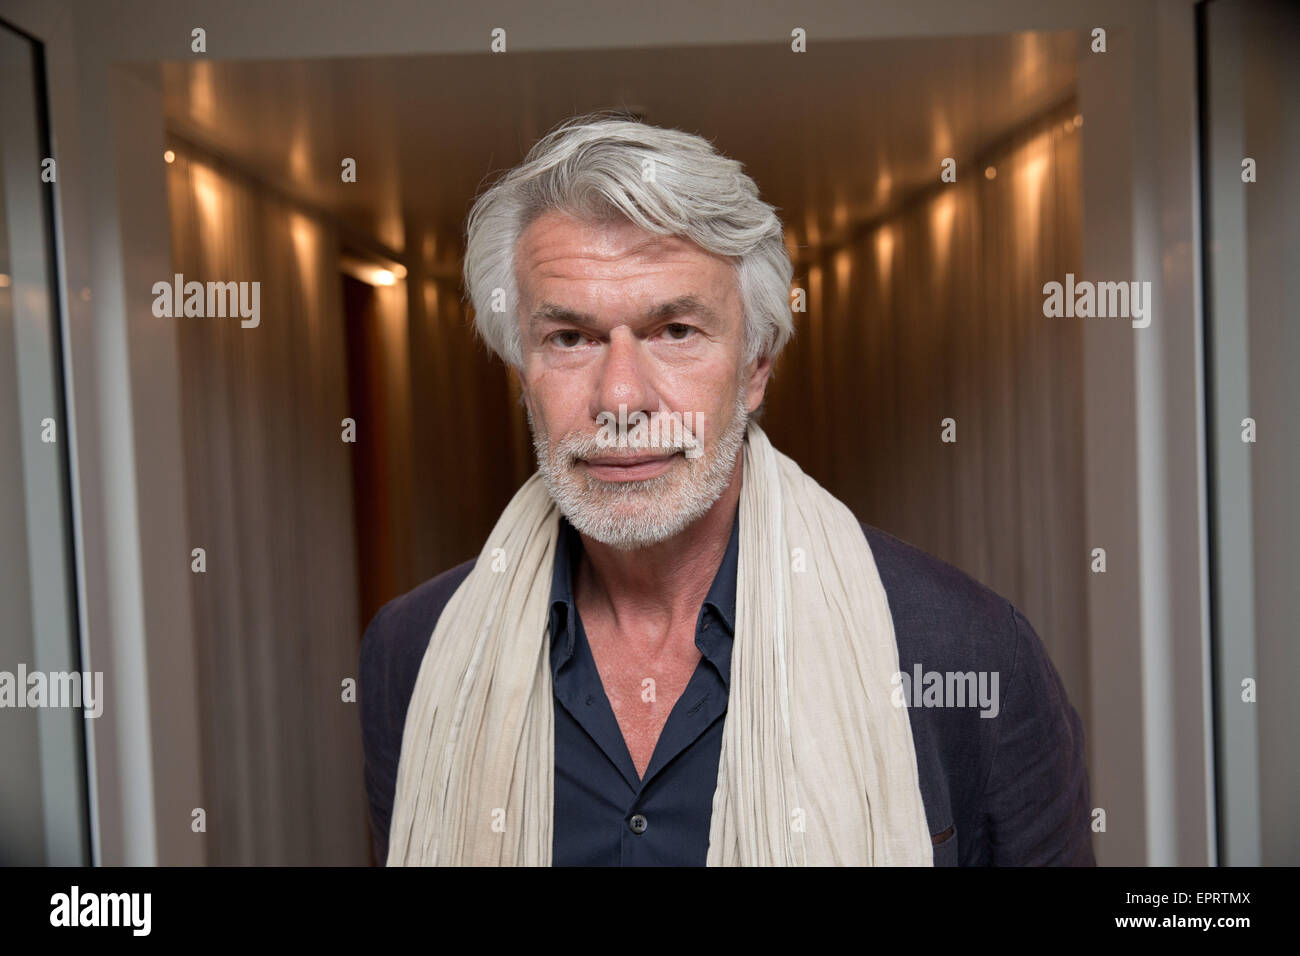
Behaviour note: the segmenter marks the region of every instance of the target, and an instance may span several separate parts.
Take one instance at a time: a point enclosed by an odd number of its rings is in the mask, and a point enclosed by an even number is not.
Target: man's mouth
[[[627,482],[644,480],[655,477],[666,472],[681,452],[666,455],[660,454],[653,455],[619,456],[612,455],[595,457],[577,461],[578,465],[583,467],[594,477],[604,481],[615,482]]]

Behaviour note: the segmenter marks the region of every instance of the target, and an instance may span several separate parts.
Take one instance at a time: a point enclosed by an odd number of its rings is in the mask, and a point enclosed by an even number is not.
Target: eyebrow
[[[662,320],[690,314],[698,315],[705,320],[711,322],[716,320],[718,314],[697,295],[686,294],[656,305],[646,313],[646,317],[653,320]],[[530,315],[530,325],[535,325],[545,322],[552,322],[575,325],[593,329],[599,322],[593,314],[576,311],[553,303],[543,303]]]

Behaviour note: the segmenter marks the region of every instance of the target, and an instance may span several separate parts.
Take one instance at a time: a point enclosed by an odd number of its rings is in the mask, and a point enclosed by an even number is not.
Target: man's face
[[[682,239],[659,237],[627,222],[586,223],[554,211],[535,220],[522,234],[516,252],[516,278],[519,286],[523,365],[520,377],[542,478],[561,511],[580,532],[619,549],[633,549],[671,538],[709,510],[733,477],[748,415],[760,405],[771,364],[764,358],[746,370],[742,305],[732,263]],[[635,429],[638,411],[660,427]]]

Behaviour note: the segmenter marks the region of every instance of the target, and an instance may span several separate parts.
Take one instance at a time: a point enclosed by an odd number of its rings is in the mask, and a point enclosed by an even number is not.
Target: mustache
[[[638,425],[624,435],[624,420],[620,413],[618,441],[612,443],[607,429],[615,414],[611,409],[603,411],[597,422],[607,417],[611,418],[593,433],[574,430],[557,439],[549,438],[534,417],[532,408],[524,404],[534,448],[540,463],[549,460],[554,467],[572,469],[577,462],[597,457],[608,459],[642,457],[649,448],[667,455],[682,454],[692,465],[705,459],[704,412],[672,412],[661,406],[660,411],[647,413],[651,441],[630,440]],[[713,429],[715,439],[736,426],[742,434],[750,417],[747,407],[747,393],[743,385],[736,393],[731,422],[720,429]],[[661,416],[670,416],[666,428]]]
[[[598,434],[588,435],[580,433],[571,433],[559,441],[555,446],[556,457],[565,463],[570,465],[577,461],[584,461],[594,457],[607,458],[628,458],[639,457],[652,450],[665,454],[683,453],[701,447],[702,443],[688,432],[683,434],[680,441],[662,438],[652,445],[648,443],[636,445],[630,443],[626,448],[612,447],[607,443],[602,444]]]

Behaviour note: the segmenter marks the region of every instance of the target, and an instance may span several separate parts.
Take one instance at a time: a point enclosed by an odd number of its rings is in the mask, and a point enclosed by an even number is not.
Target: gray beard
[[[678,457],[666,473],[641,481],[607,482],[580,471],[577,460],[594,454],[597,448],[595,437],[573,432],[557,442],[555,449],[527,413],[542,482],[562,514],[578,532],[615,549],[629,551],[655,545],[678,534],[709,511],[729,485],[749,422],[743,384],[738,390],[732,416],[713,448],[694,458]],[[688,442],[660,450],[684,452]]]

